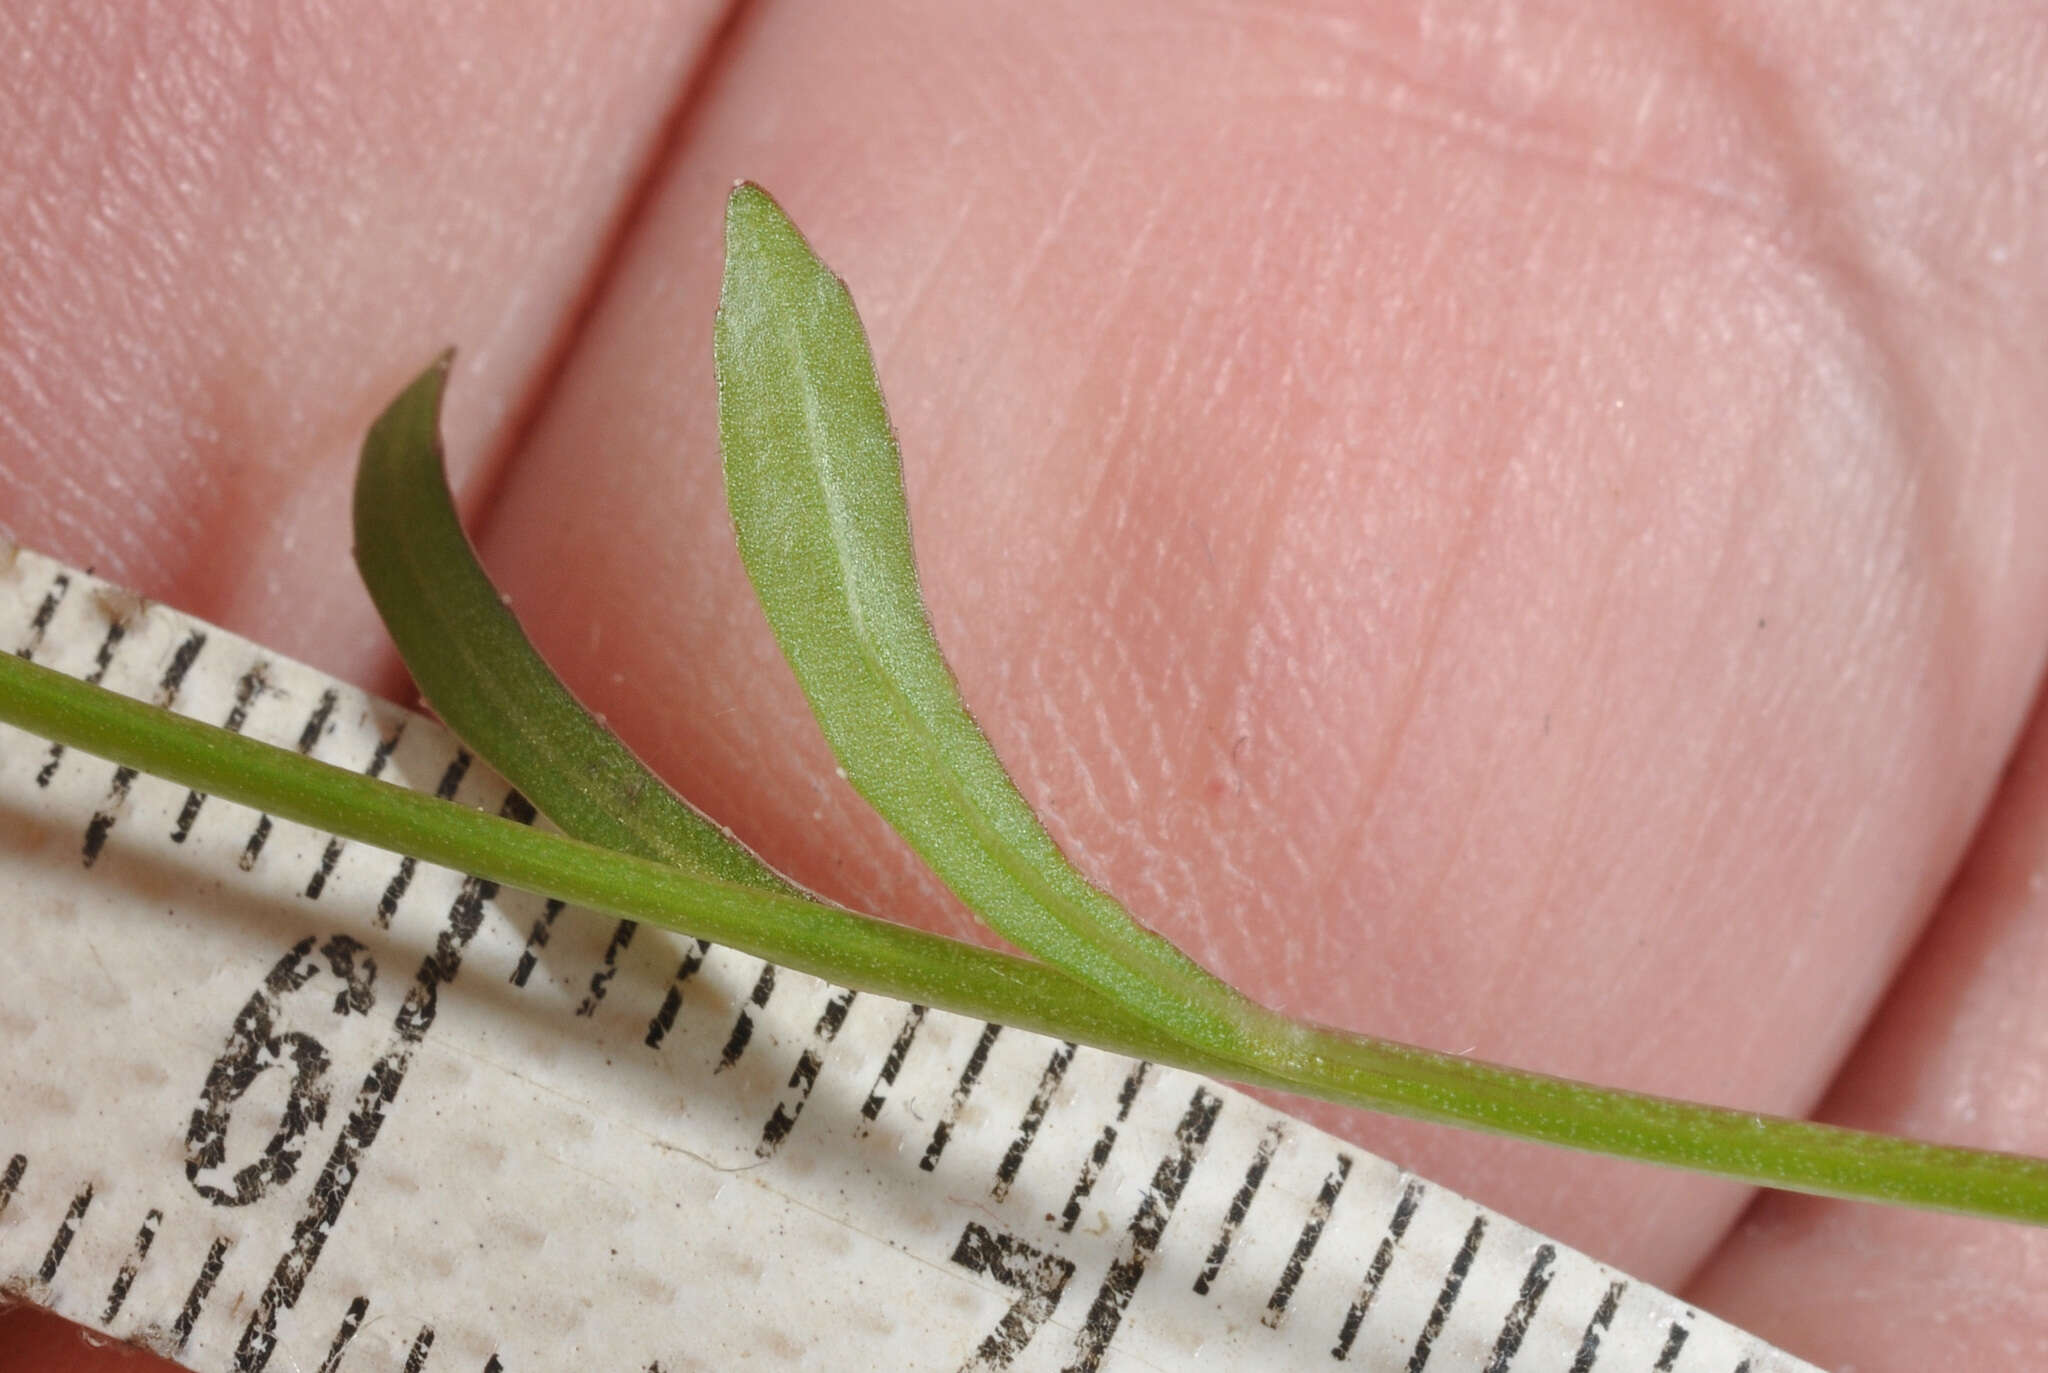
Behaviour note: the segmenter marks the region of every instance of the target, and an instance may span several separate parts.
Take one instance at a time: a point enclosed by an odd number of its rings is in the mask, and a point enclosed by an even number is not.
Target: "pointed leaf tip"
[[[768,193],[755,183],[743,181],[736,184],[728,197],[727,214],[728,251],[734,242],[751,240],[765,234],[793,234],[795,230],[787,215]]]
[[[831,276],[800,231],[774,198],[752,182],[740,182],[729,195],[727,208],[725,277],[721,293],[721,304],[732,306],[736,293],[757,298],[778,283],[784,286],[800,281]]]
[[[455,351],[451,346],[440,353],[406,385],[369,427],[360,459],[365,464],[396,460],[390,454],[415,443],[438,451],[440,410]]]

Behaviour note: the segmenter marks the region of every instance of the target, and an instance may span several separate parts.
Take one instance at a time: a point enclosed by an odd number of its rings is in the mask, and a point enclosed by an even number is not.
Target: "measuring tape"
[[[1480,1206],[1216,1083],[1182,1072],[841,988],[702,942],[606,919],[313,831],[0,727],[0,1291],[208,1373],[701,1368],[1639,1370],[1781,1373],[1808,1365]],[[435,724],[36,554],[14,550],[0,574],[0,649],[347,767],[532,822],[532,808]]]

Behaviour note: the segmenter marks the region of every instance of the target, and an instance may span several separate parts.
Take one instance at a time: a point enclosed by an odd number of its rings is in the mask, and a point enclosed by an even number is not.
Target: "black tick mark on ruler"
[[[751,1041],[754,1027],[750,1012],[744,1008],[738,1014],[714,1072],[723,1071],[735,1065]],[[764,963],[749,997],[750,1004],[757,1009],[766,1007],[775,987],[775,965]]]
[[[402,859],[380,900],[373,922],[380,928],[388,928],[401,901],[416,875],[418,862],[415,858],[408,856]],[[458,750],[445,769],[435,791],[436,797],[452,801],[472,761],[472,757],[467,750]]]
[[[1553,1245],[1543,1243],[1538,1248],[1521,1285],[1517,1299],[1503,1325],[1486,1368],[1486,1373],[1506,1373],[1534,1320],[1537,1309],[1552,1280],[1552,1268],[1557,1252]]]
[[[0,1218],[4,1216],[26,1172],[28,1161],[25,1155],[17,1153],[11,1157],[4,1171],[0,1173]]]
[[[40,647],[48,627],[71,584],[69,574],[57,573],[31,620],[28,634],[15,651],[16,655],[25,660],[33,660],[34,654]]]
[[[82,848],[83,865],[89,868],[95,864],[114,825],[121,805],[125,800],[138,774],[134,768],[118,767],[114,774],[107,801],[88,824]],[[183,681],[206,642],[206,634],[194,630],[177,648],[160,682],[155,703],[167,709],[174,704]],[[53,756],[45,771],[54,769],[57,759]]]
[[[38,1272],[38,1279],[46,1285],[54,1280],[94,1198],[94,1188],[88,1184],[74,1196],[49,1246]]]
[[[526,945],[509,980],[516,987],[525,988],[537,964],[539,953],[546,948],[555,921],[565,907],[565,903],[557,899],[549,899],[530,930]]]
[[[429,1353],[434,1341],[434,1329],[430,1326],[422,1327],[415,1338],[404,1365],[404,1373],[419,1373],[425,1367]]]
[[[173,1326],[176,1347],[182,1350],[189,1341],[192,1331],[222,1269],[231,1243],[226,1237],[214,1240],[189,1291]]]
[[[338,701],[338,693],[332,688],[324,690],[313,712],[302,729],[296,743],[296,752],[309,757],[326,728]],[[238,867],[245,872],[253,870],[274,828],[273,817],[265,813],[260,815],[238,859]]]
[[[868,1125],[876,1121],[885,1104],[927,1012],[924,1005],[912,1003],[860,1111],[862,1122],[857,1128],[857,1134],[865,1135]]]
[[[849,989],[840,989],[829,1000],[813,1029],[815,1045],[804,1050],[786,1085],[793,1095],[777,1102],[757,1144],[756,1157],[767,1158],[778,1148],[794,1128],[823,1068],[822,1049],[832,1042],[844,1022],[857,993]]]
[[[366,1317],[368,1304],[366,1297],[359,1295],[351,1300],[338,1327],[328,1352],[318,1369],[318,1373],[336,1373],[343,1354],[361,1327]]]
[[[1324,1180],[1281,1276],[1268,1301],[1267,1308],[1261,1319],[1266,1326],[1277,1329],[1285,1320],[1293,1294],[1318,1243],[1353,1166],[1353,1157],[1339,1153],[1333,1170]]]
[[[238,682],[234,700],[223,725],[228,734],[242,734],[254,700],[267,685],[268,664],[259,662],[242,675]],[[184,843],[188,838],[208,795],[192,789],[187,795],[170,836],[173,842]]]
[[[658,1049],[673,1027],[682,1005],[682,988],[701,968],[712,947],[707,941],[699,939],[692,944],[681,961],[657,1013],[650,1020],[643,1042],[649,1049]],[[529,940],[529,954],[521,957],[520,972],[515,972],[514,982],[524,986],[523,972],[530,971],[531,950],[537,941],[544,946],[546,936],[541,924],[537,922],[533,936]],[[542,918],[551,921],[559,903],[551,903],[551,910]]]
[[[128,1258],[123,1262],[110,1289],[108,1299],[101,1315],[101,1324],[110,1324],[116,1317],[124,1304],[129,1291],[151,1249],[158,1226],[163,1222],[162,1211],[153,1208],[147,1212]]]
[[[330,837],[319,864],[303,892],[308,899],[319,899],[338,862],[345,842],[337,837]],[[400,722],[390,733],[381,737],[363,774],[372,779],[380,777],[404,733],[404,722]]]
[[[1101,1171],[1111,1156],[1122,1123],[1126,1121],[1151,1066],[1148,1061],[1137,1061],[1127,1075],[1119,1091],[1117,1112],[1113,1120],[1105,1124],[1081,1170],[1061,1214],[1060,1225],[1061,1232],[1072,1232],[1079,1217],[1084,1201],[1092,1192]]]
[[[1175,1132],[1176,1148],[1162,1159],[1127,1231],[1117,1258],[1112,1264],[1091,1305],[1077,1341],[1076,1352],[1064,1373],[1095,1373],[1150,1262],[1160,1244],[1169,1221],[1201,1157],[1223,1104],[1221,1098],[1198,1086]]]
[[[1626,1281],[1615,1281],[1610,1284],[1586,1328],[1570,1369],[1570,1373],[1586,1373],[1594,1367],[1604,1332],[1610,1328],[1627,1288]]]
[[[1049,1110],[1055,1093],[1077,1051],[1077,1044],[1063,1041],[1054,1050],[1048,1061],[1032,1098],[999,1166],[995,1183],[991,1189],[992,1198],[999,1203],[1005,1199]]]
[[[576,1010],[575,1015],[587,1018],[592,1017],[616,974],[620,957],[630,945],[639,926],[636,922],[621,919],[614,928],[599,968],[592,973],[587,994]]]
[[[1486,1229],[1486,1217],[1482,1214],[1474,1217],[1456,1254],[1432,1310],[1416,1340],[1408,1366],[1409,1373],[1421,1373],[1461,1291],[1478,1251]]]
[[[995,1042],[1003,1027],[995,1022],[985,1024],[953,1090],[941,1119],[937,1124],[919,1165],[923,1171],[934,1171],[973,1090],[983,1072]]]
[[[109,625],[95,656],[95,661],[84,680],[93,685],[100,684],[112,663],[115,651],[127,634],[125,622],[115,621]],[[46,788],[53,779],[66,753],[66,746],[53,742],[49,747],[47,760],[36,776],[37,786]],[[42,639],[42,630],[48,625],[43,611],[54,612],[57,603],[54,597],[47,597],[38,613],[37,623],[30,638],[38,647]],[[33,654],[25,648],[18,655],[28,659]],[[68,586],[68,581],[60,577],[59,581]]]
[[[1420,1179],[1409,1177],[1406,1181],[1386,1231],[1382,1237],[1358,1292],[1348,1309],[1331,1356],[1338,1360],[1346,1359],[1364,1320],[1370,1311],[1399,1246],[1425,1194],[1426,1186]]]
[[[1275,1153],[1284,1136],[1283,1125],[1276,1120],[1266,1128],[1256,1148],[1254,1156],[1227,1210],[1223,1225],[1206,1258],[1203,1268],[1193,1283],[1193,1289],[1197,1295],[1206,1295],[1226,1260],[1239,1230],[1268,1171]]]

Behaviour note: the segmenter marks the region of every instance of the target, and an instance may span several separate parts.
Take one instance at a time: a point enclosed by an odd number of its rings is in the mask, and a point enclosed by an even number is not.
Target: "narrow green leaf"
[[[742,184],[728,201],[726,267],[715,331],[720,428],[728,496],[743,560],[767,617],[849,781],[973,910],[1013,943],[1073,973],[1191,1041],[1219,1049],[1271,1028],[1271,1020],[1164,939],[1136,923],[1121,905],[1077,872],[1036,818],[961,700],[920,598],[897,448],[863,330],[849,295],[766,192]]]
[[[697,874],[782,891],[796,889],[667,787],[609,729],[581,705],[540,657],[481,566],[463,532],[447,482],[439,434],[440,408],[452,354],[443,354],[399,395],[369,430],[358,468],[353,501],[355,558],[370,595],[418,687],[446,724],[564,831],[600,846],[672,864]]]

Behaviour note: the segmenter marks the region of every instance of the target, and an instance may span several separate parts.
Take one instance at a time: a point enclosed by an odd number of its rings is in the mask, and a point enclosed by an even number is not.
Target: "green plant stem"
[[[899,452],[863,329],[850,294],[768,194],[742,184],[728,197],[725,272],[715,333],[721,438],[728,495],[743,561],[778,640],[849,780],[963,900],[999,932],[1187,1044],[1262,1080],[1402,1109],[1567,1144],[1831,1190],[1887,1177],[1899,1186],[2001,1197],[2020,1174],[2038,1186],[2044,1166],[1957,1165],[1923,1146],[1752,1120],[1468,1064],[1299,1023],[1252,1001],[1141,924],[1069,862],[1021,794],[962,700],[933,631],[919,589]]]
[[[338,835],[589,908],[721,942],[828,980],[1247,1083],[1291,1090],[1357,1106],[1695,1170],[1753,1184],[2035,1223],[2048,1223],[2048,1160],[1928,1144],[1590,1086],[1312,1026],[1300,1026],[1294,1041],[1238,1062],[1195,1048],[1055,969],[809,901],[701,877],[525,826],[369,778],[123,697],[12,655],[0,655],[0,719],[74,748]]]

